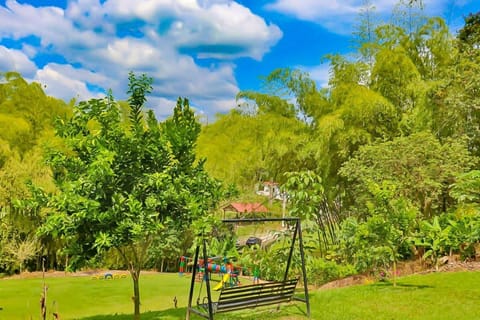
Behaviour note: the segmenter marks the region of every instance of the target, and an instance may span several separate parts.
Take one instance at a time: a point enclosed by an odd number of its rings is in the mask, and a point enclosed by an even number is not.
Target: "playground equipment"
[[[103,274],[94,275],[90,278],[93,280],[101,280],[106,279],[104,280],[113,279],[127,278],[127,274],[122,273],[120,274],[115,273],[115,274],[108,272],[107,272]]]
[[[297,300],[304,302],[306,305],[306,315],[310,318],[310,304],[308,294],[308,288],[301,228],[300,219],[297,217],[289,218],[270,218],[248,219],[227,219],[222,221],[226,223],[253,222],[280,221],[283,223],[290,222],[295,222],[295,228],[283,280],[251,285],[231,287],[222,287],[219,298],[217,302],[212,302],[211,288],[208,274],[209,270],[205,267],[205,279],[207,295],[202,303],[197,300],[197,308],[192,307],[192,302],[195,283],[195,267],[192,276],[187,311],[186,316],[186,320],[190,320],[191,311],[196,314],[209,320],[214,320],[214,313],[226,312],[275,304]],[[294,294],[298,279],[288,279],[288,274],[297,237],[299,238],[298,245],[301,257],[304,292],[304,298],[295,297]],[[203,239],[203,251],[204,261],[207,261],[207,244],[206,239]],[[200,246],[197,246],[194,259],[194,265],[196,265],[200,254]]]
[[[212,289],[216,291],[217,291],[223,288],[224,283],[225,283],[229,282],[230,278],[230,274],[226,273],[225,273],[223,277],[221,282],[219,282],[219,284]]]
[[[234,287],[240,285],[240,282],[238,278],[238,274],[234,273],[225,273],[222,278],[220,282],[212,289],[216,291],[217,291],[223,288],[232,287]]]
[[[185,270],[186,262],[186,261],[188,258],[184,256],[183,255],[180,259],[179,274],[181,276],[182,276]]]
[[[206,269],[211,273],[218,273],[222,274],[221,280],[214,290],[220,290],[222,287],[227,286],[231,287],[239,285],[240,283],[237,272],[234,270],[240,267],[234,267],[232,263],[227,261],[227,258],[223,258],[223,263],[218,263],[214,261],[220,258],[208,258],[207,261],[206,267],[203,259],[199,259],[196,265],[197,274],[196,281],[202,282],[206,279],[205,270]],[[193,266],[193,261],[187,264],[188,260],[193,260],[190,258],[183,255],[180,259],[179,272],[179,276],[183,276],[187,266],[192,266],[192,269],[196,269]]]

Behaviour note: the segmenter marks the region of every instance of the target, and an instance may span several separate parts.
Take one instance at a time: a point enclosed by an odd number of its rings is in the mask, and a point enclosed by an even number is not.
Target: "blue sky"
[[[352,51],[352,32],[358,22],[358,14],[364,0],[126,0],[0,0],[0,71],[18,71],[29,81],[37,81],[45,85],[47,93],[66,100],[74,97],[81,100],[102,96],[106,89],[112,89],[116,98],[125,99],[128,71],[145,73],[154,78],[154,91],[149,99],[149,105],[162,118],[170,113],[178,96],[187,96],[198,111],[211,117],[216,113],[227,112],[236,105],[235,96],[239,90],[260,89],[260,77],[279,67],[296,67],[308,72],[321,86],[327,84],[329,65],[321,58],[330,53],[347,54]],[[480,10],[480,0],[423,0],[426,14],[442,16],[454,33],[463,23],[463,16]],[[379,20],[388,21],[398,0],[371,0]]]

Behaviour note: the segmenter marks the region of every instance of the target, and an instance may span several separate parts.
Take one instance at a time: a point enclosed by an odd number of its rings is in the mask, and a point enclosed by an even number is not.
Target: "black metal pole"
[[[195,280],[197,267],[199,252],[199,246],[196,247],[196,248],[193,265],[192,276],[188,303],[186,316],[186,320],[189,320],[190,318],[190,310],[192,306],[193,292],[194,292]]]
[[[213,313],[212,302],[210,284],[210,276],[208,270],[208,259],[207,252],[206,241],[207,240],[203,239],[203,247],[204,263],[204,267],[205,271],[204,274],[205,278],[204,281],[206,281],[207,294],[208,302],[209,320],[213,320]]]
[[[302,234],[300,218],[297,222],[297,226],[296,228],[298,232],[299,240],[299,247],[300,251],[302,268],[304,287],[305,296],[305,300],[307,311],[307,316],[310,318],[311,313],[310,308],[310,304],[308,290],[307,276],[306,272],[305,259],[304,251]]]
[[[299,219],[297,219],[297,224],[296,222],[295,230],[293,235],[292,242],[290,249],[289,256],[287,262],[287,264],[284,277],[284,281],[286,281],[288,277],[288,274],[291,263],[294,247],[298,230]]]

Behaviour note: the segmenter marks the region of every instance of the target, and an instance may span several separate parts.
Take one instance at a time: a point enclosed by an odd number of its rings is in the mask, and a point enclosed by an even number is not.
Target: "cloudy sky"
[[[66,100],[74,97],[81,100],[104,95],[105,89],[112,89],[116,98],[125,99],[128,72],[146,73],[154,79],[154,91],[149,100],[149,107],[154,108],[159,118],[169,114],[178,96],[187,96],[198,111],[212,117],[216,112],[224,113],[236,105],[235,96],[239,90],[259,89],[261,82],[258,78],[280,67],[297,67],[309,72],[321,85],[327,83],[328,67],[321,58],[330,53],[347,54],[351,49],[351,33],[357,23],[358,12],[364,0],[88,0],[0,0],[0,71],[19,71],[25,78],[45,84],[47,93]],[[443,16],[453,31],[462,25],[465,14],[480,11],[480,0],[423,0],[427,13]],[[372,0],[379,18],[388,21],[397,0]]]

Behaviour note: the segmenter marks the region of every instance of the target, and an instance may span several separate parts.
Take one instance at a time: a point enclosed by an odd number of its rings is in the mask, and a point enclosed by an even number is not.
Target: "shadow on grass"
[[[185,319],[186,312],[186,308],[179,308],[177,309],[171,309],[160,311],[155,311],[145,312],[141,314],[141,320],[160,320],[158,319],[166,320],[176,320]],[[92,316],[79,319],[77,320],[130,320],[133,318],[133,314],[114,314],[110,315],[104,315]]]
[[[271,318],[275,319],[283,317],[300,316],[305,316],[305,310],[296,304],[286,306],[282,306],[278,311],[276,306],[256,309],[252,309],[230,313],[223,313],[215,315],[215,319],[222,320],[250,320],[267,319]],[[177,309],[171,309],[160,311],[156,311],[146,312],[141,314],[141,320],[181,320],[185,319],[186,313],[186,308],[179,308]],[[92,316],[79,319],[77,320],[131,320],[134,316],[131,314],[114,314],[110,315],[104,315]],[[192,315],[192,319],[197,320],[202,318],[193,314]]]
[[[421,289],[434,288],[434,286],[428,285],[406,284],[408,283],[397,283],[396,286],[398,288],[404,288]],[[393,283],[389,281],[384,281],[386,282],[378,282],[372,285],[372,286],[377,287],[383,287],[381,288],[389,287],[394,288]]]

